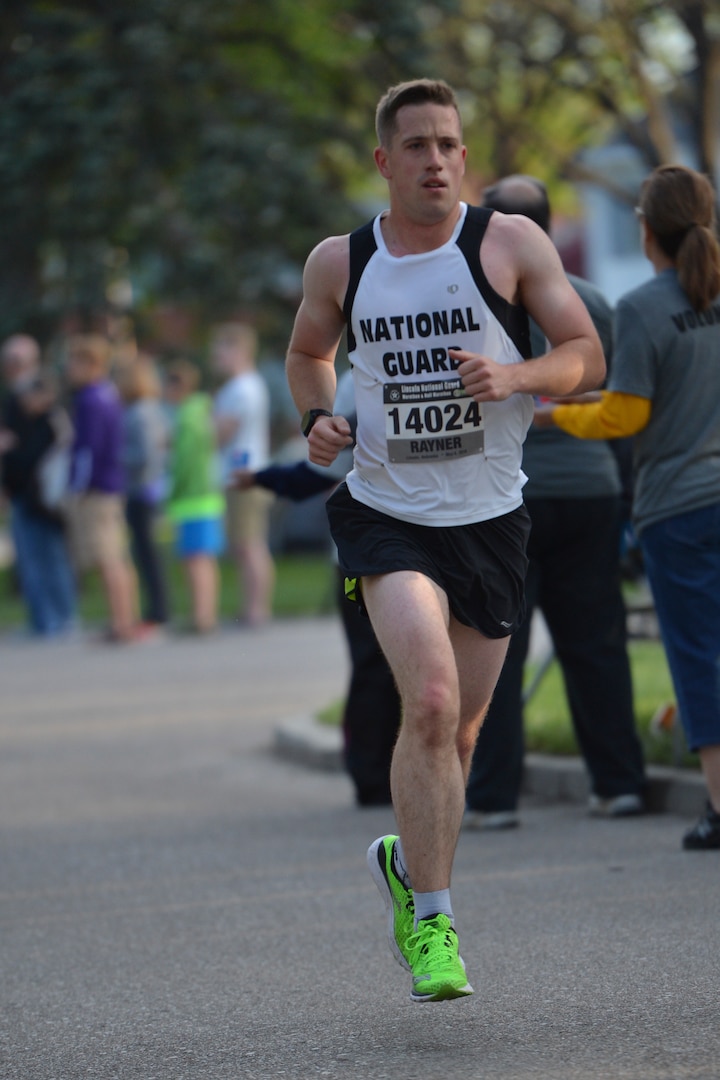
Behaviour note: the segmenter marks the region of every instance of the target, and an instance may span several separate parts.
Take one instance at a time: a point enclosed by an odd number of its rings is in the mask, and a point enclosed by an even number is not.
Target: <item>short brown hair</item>
[[[715,192],[708,178],[692,169],[678,165],[665,165],[654,170],[646,179],[641,187],[639,208],[660,248],[675,264],[680,284],[695,311],[704,311],[720,292],[720,248],[716,233]]]
[[[424,78],[401,83],[389,88],[379,102],[376,111],[376,132],[379,143],[386,148],[390,145],[397,129],[397,113],[403,107],[411,105],[434,104],[455,109],[462,129],[462,123],[458,103],[454,90],[444,81]]]

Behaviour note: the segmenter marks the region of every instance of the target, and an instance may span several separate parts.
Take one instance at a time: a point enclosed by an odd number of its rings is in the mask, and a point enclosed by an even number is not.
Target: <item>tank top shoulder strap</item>
[[[349,241],[350,271],[348,285],[343,304],[343,310],[347,327],[347,342],[348,352],[352,352],[357,348],[351,324],[352,307],[361,277],[371,257],[377,249],[377,244],[374,234],[374,219],[350,233]]]
[[[524,359],[532,357],[528,314],[522,306],[509,303],[494,290],[487,279],[480,260],[480,248],[490,219],[494,211],[486,208],[468,205],[465,220],[456,242],[466,261],[478,289],[490,310],[511,339]]]

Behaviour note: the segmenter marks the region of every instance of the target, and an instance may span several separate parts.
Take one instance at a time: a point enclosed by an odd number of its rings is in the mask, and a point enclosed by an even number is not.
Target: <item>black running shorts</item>
[[[490,639],[511,635],[522,622],[525,613],[524,582],[527,566],[526,546],[530,529],[530,518],[524,506],[502,516],[470,525],[449,527],[434,527],[405,522],[371,508],[353,498],[343,482],[326,502],[331,532],[338,549],[340,567],[348,579],[407,570],[417,571],[431,579],[446,593],[451,611],[458,621],[477,630]]]

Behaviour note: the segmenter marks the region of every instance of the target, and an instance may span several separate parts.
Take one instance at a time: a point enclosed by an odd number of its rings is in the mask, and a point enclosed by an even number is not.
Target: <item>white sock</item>
[[[446,914],[454,927],[454,919],[449,889],[421,893],[413,892],[415,911],[415,929],[420,920],[428,918],[438,914]]]

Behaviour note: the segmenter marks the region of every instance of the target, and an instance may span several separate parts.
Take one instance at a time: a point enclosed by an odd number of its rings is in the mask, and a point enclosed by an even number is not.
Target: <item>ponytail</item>
[[[662,251],[674,262],[679,282],[695,311],[701,312],[707,309],[720,292],[720,245],[716,236],[715,194],[709,179],[696,171],[679,165],[668,165],[657,168],[643,183],[640,196],[640,208]]]
[[[695,225],[690,228],[682,240],[677,252],[676,267],[679,283],[689,299],[692,307],[697,312],[705,311],[720,292],[720,248],[715,233],[706,226]]]

